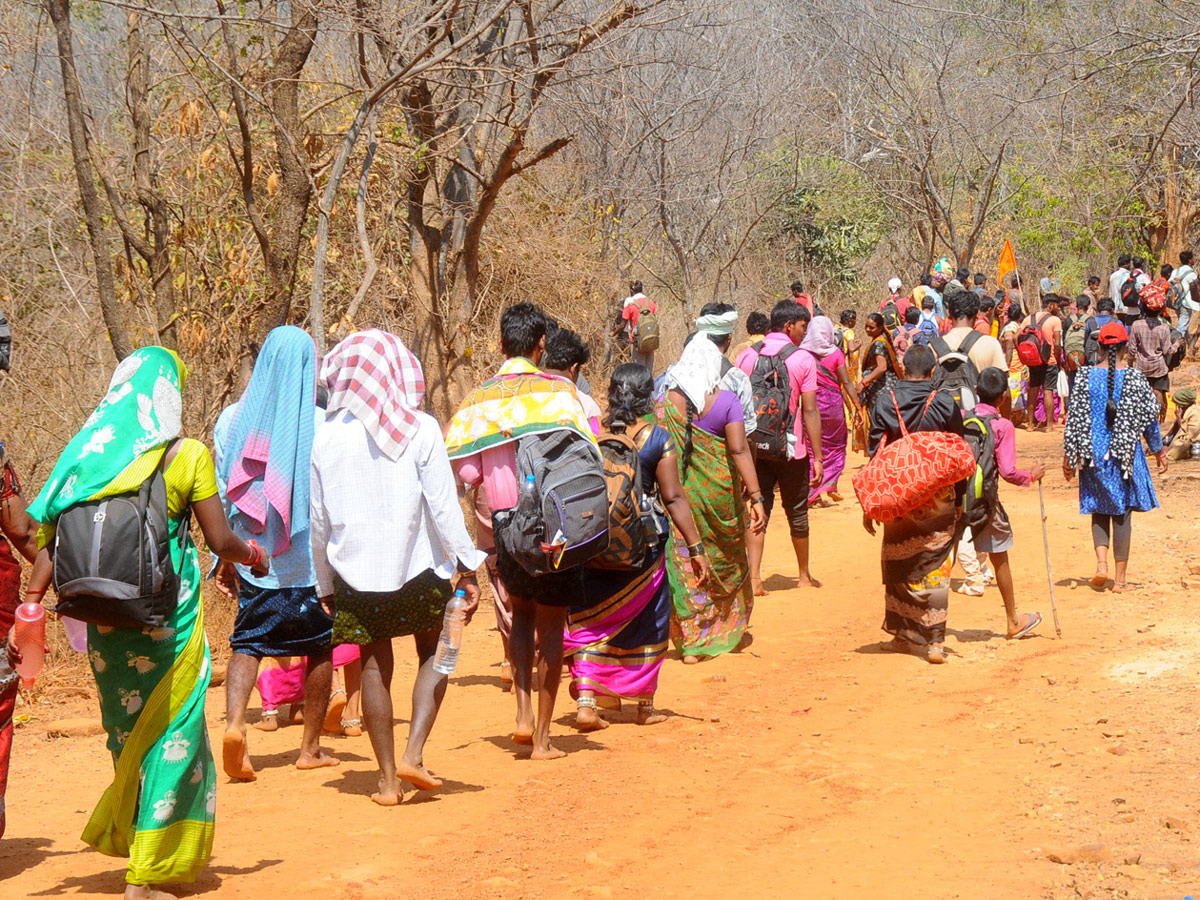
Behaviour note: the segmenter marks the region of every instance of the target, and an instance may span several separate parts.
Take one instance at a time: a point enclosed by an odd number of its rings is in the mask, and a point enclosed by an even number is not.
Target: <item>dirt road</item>
[[[509,740],[514,701],[498,687],[499,642],[486,609],[476,621],[425,759],[448,783],[439,793],[411,795],[399,809],[380,809],[367,801],[375,776],[367,737],[332,740],[339,770],[294,771],[298,728],[251,736],[258,783],[220,785],[216,851],[211,866],[183,895],[228,898],[609,898],[804,896],[812,898],[1180,898],[1200,894],[1200,793],[1196,710],[1200,590],[1180,587],[1197,547],[1200,464],[1181,463],[1158,485],[1163,510],[1135,518],[1132,594],[1095,593],[1081,582],[1093,572],[1089,531],[1057,466],[1060,443],[1020,431],[1020,462],[1050,462],[1047,496],[1063,639],[1053,639],[1035,491],[1003,488],[1018,540],[1013,556],[1021,608],[1047,616],[1038,638],[1008,643],[998,592],[975,599],[952,595],[946,667],[878,652],[882,607],[877,540],[864,533],[853,502],[813,513],[815,574],[826,582],[821,590],[796,591],[784,522],[773,522],[768,547],[769,594],[755,608],[751,648],[693,668],[667,662],[657,703],[674,714],[665,724],[643,730],[632,725],[632,708],[606,732],[583,737],[571,730],[572,703],[563,697],[554,740],[571,754],[561,762],[530,763]],[[123,865],[87,849],[77,838],[112,772],[101,737],[49,739],[48,719],[96,712],[78,707],[43,709],[16,736],[8,801],[9,834],[0,844],[0,897],[116,895],[123,887]],[[397,672],[397,715],[406,715],[414,664],[406,658]],[[223,694],[214,688],[209,705],[212,734],[219,739]]]

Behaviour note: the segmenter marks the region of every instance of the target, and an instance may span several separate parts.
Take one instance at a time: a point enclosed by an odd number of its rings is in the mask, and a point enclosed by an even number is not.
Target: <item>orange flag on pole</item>
[[[998,262],[998,287],[1003,287],[1005,276],[1017,268],[1014,251],[1010,240],[1007,237]]]

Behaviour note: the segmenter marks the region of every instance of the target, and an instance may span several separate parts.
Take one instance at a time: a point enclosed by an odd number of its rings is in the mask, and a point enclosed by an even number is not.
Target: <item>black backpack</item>
[[[787,346],[774,356],[767,357],[762,354],[763,342],[759,341],[752,346],[758,356],[750,377],[756,418],[756,429],[752,436],[752,445],[757,457],[770,460],[788,460],[789,437],[794,425],[794,415],[790,411],[790,378],[786,366],[787,359],[798,349],[795,345]]]
[[[1177,328],[1173,327],[1170,328],[1172,340],[1170,351],[1166,357],[1166,361],[1169,371],[1173,371],[1179,367],[1186,358],[1187,348],[1186,336]]]
[[[11,353],[12,343],[11,328],[9,322],[2,312],[0,312],[0,370],[7,371],[11,371]]]
[[[929,344],[938,357],[938,367],[932,379],[934,389],[948,391],[952,393],[960,409],[966,411],[973,410],[976,406],[979,371],[969,356],[969,352],[983,335],[973,330],[964,337],[957,350],[952,350],[943,338],[939,337],[933,339]]]
[[[972,529],[972,535],[977,537],[990,520],[998,498],[998,469],[995,459],[995,438],[991,422],[999,417],[990,415],[972,415],[964,420],[964,439],[970,447],[976,462],[975,473],[968,479],[963,501],[963,525]]]
[[[1084,364],[1090,366],[1094,366],[1098,364],[1099,360],[1099,327],[1091,327],[1085,326],[1084,351]],[[1091,325],[1095,325],[1094,318]]]
[[[173,458],[175,443],[167,448],[154,471],[135,491],[72,505],[59,516],[51,551],[54,587],[59,600],[57,613],[101,626],[141,628],[165,626],[177,604],[180,580],[171,558],[171,538],[166,485],[163,474],[169,457]],[[185,543],[190,521],[190,509],[180,528],[181,547]]]
[[[904,322],[894,301],[889,301],[880,312],[883,319],[885,328],[893,335],[903,326]]]
[[[1138,310],[1140,302],[1140,292],[1137,283],[1138,278],[1143,274],[1138,270],[1134,270],[1120,288],[1120,299],[1127,311],[1132,310],[1136,312]]]
[[[509,555],[531,575],[538,576],[579,566],[605,551],[609,544],[608,518],[609,504],[607,481],[601,456],[591,441],[571,429],[559,429],[520,438],[516,447],[517,481],[522,490],[521,502],[495,536]],[[533,509],[526,509],[524,488],[530,475],[534,479]]]

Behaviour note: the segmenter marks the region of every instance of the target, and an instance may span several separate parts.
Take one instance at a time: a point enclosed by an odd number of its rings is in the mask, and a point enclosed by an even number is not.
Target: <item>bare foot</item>
[[[765,596],[769,593],[761,580],[752,580],[753,595],[758,597]]]
[[[302,724],[304,719],[303,708],[303,703],[288,705],[288,712],[286,716],[280,716],[280,725],[283,726]]]
[[[682,661],[684,665],[693,665],[698,664],[702,659],[698,656],[690,655],[682,657]]]
[[[337,690],[331,695],[323,725],[323,731],[328,734],[337,734],[341,732],[341,718],[347,704],[347,698],[344,690]]]
[[[835,491],[829,491],[827,495],[829,499],[836,503],[839,503],[843,501],[843,496]]]
[[[178,900],[177,896],[157,889],[147,885],[136,885],[128,884],[124,893],[124,900]]]
[[[224,734],[222,747],[223,767],[224,772],[231,778],[244,781],[254,781],[257,777],[249,758],[247,741],[244,729],[233,726],[229,726]]]
[[[379,806],[392,807],[399,805],[402,799],[402,792],[400,791],[398,779],[391,779],[390,784],[386,784],[382,776],[379,780],[379,790],[371,795],[370,799]]]
[[[1089,581],[1090,586],[1101,591],[1106,586],[1108,578],[1107,566],[1098,566],[1096,572]]]
[[[664,714],[658,712],[652,707],[639,707],[636,718],[636,724],[640,726],[649,726],[659,724],[665,722],[668,717]]]
[[[527,728],[520,726],[513,732],[512,737],[513,742],[520,745],[532,745],[533,741],[533,731],[532,726]]]
[[[600,717],[596,709],[591,707],[581,706],[577,711],[575,726],[579,732],[593,732],[605,729],[609,727],[609,723]]]
[[[927,661],[932,664],[943,664],[948,660],[944,648],[940,645],[929,645],[927,649]]]
[[[532,752],[530,758],[533,760],[550,760],[562,758],[568,755],[566,752],[556,748],[551,744],[548,743],[544,749],[535,748]]]
[[[808,587],[819,588],[823,586],[821,582],[814,577],[810,574],[798,577],[797,587]]]
[[[253,726],[258,730],[266,732],[272,732],[279,729],[278,714],[273,712],[268,714],[263,714],[262,718]]]
[[[341,720],[341,734],[345,737],[357,737],[362,735],[362,718],[352,718]]]
[[[327,767],[335,767],[340,765],[340,760],[334,757],[323,749],[319,749],[316,755],[310,754],[302,751],[295,764],[295,768],[303,770],[317,769]]]
[[[420,790],[434,790],[441,787],[443,782],[427,771],[423,765],[413,765],[406,762],[402,758],[397,767],[397,774],[398,780],[406,781]]]

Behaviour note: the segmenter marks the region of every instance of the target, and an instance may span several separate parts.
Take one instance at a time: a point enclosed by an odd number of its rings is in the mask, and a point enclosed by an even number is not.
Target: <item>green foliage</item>
[[[770,241],[783,249],[788,260],[801,269],[812,270],[829,280],[851,285],[858,277],[858,264],[875,249],[887,231],[886,206],[876,191],[854,168],[839,160],[822,157],[801,160],[798,164],[799,174],[798,185],[787,192],[780,206]],[[784,177],[781,163],[772,174],[777,179]]]

